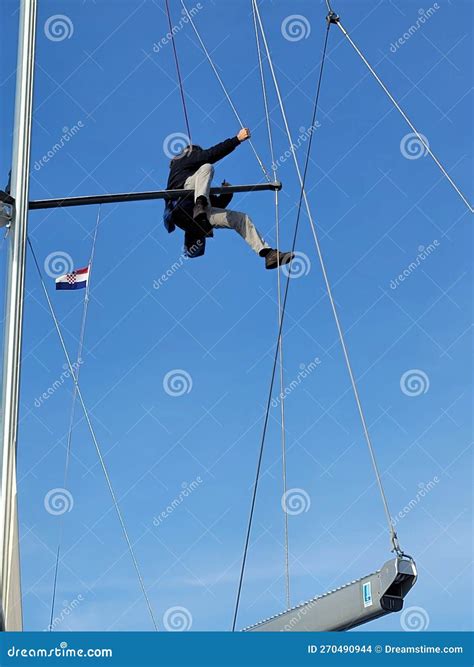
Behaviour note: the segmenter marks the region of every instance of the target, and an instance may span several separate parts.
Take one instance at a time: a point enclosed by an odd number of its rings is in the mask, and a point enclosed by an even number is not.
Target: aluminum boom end
[[[410,559],[398,557],[386,562],[380,570],[313,599],[244,629],[247,632],[279,632],[284,631],[307,632],[339,631],[348,630],[393,612],[402,611],[404,598],[416,582],[417,574],[415,563]]]

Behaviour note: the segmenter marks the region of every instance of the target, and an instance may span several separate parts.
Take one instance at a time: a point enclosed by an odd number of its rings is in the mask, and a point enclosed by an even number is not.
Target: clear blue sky
[[[220,232],[209,242],[205,258],[187,263],[157,290],[153,285],[181,254],[182,236],[164,232],[160,201],[104,207],[97,243],[81,383],[160,626],[168,609],[183,606],[193,617],[192,629],[229,629],[231,619],[276,333],[276,278],[234,233]],[[429,157],[408,160],[399,146],[410,131],[336,27],[332,28],[321,98],[321,111],[308,180],[308,191],[393,515],[416,498],[423,485],[432,487],[397,524],[402,546],[417,559],[420,579],[405,605],[421,607],[431,630],[471,628],[472,500],[471,422],[472,216]],[[184,130],[170,43],[152,50],[168,30],[162,2],[39,2],[31,197],[37,198],[163,188],[169,163],[162,149],[166,136]],[[287,398],[288,488],[301,489],[311,498],[308,511],[289,517],[292,603],[309,598],[379,568],[390,555],[385,522],[306,216],[296,246],[310,258],[310,271],[291,283],[284,340],[286,386],[298,377],[300,367],[319,357],[321,363]],[[472,199],[471,2],[439,0],[429,19],[398,48],[390,48],[419,18],[419,2],[333,2],[344,23],[467,196]],[[68,381],[37,408],[34,401],[62,376],[64,360],[31,260],[28,266],[18,471],[25,628],[47,627],[59,520],[44,509],[48,491],[62,486],[71,392]],[[152,629],[89,433],[79,413],[74,435],[70,487],[75,506],[66,514],[56,613],[78,598],[78,606],[57,629]],[[284,608],[284,569],[281,452],[277,408],[272,410],[239,622],[241,627]],[[325,26],[324,2],[264,0],[261,9],[293,134],[308,126]],[[265,164],[270,164],[249,2],[204,0],[195,20]],[[206,147],[235,133],[239,127],[188,25],[176,35],[194,140]],[[87,265],[96,212],[94,207],[31,213],[30,234],[42,264],[52,252],[68,253],[78,268]],[[1,5],[1,181],[6,181],[10,160],[18,2],[8,0]],[[52,277],[47,282],[72,357],[76,355],[83,292],[55,292]],[[263,176],[248,145],[219,164],[215,181],[260,182]],[[232,207],[248,211],[271,243],[275,240],[273,194],[237,195]],[[280,168],[283,240],[290,244],[299,192],[292,163],[288,159]],[[193,378],[191,392],[171,397],[162,386],[166,373],[181,368]],[[59,13],[69,18],[68,38],[52,40],[44,32],[49,18]],[[277,156],[288,148],[273,90],[270,95]],[[197,477],[199,487],[156,527],[152,521]],[[425,392],[411,397],[401,390],[400,378],[413,369],[421,376]],[[287,40],[281,25],[293,13],[303,16],[303,38]],[[48,163],[33,167],[74,124],[81,129]],[[392,282],[434,241],[436,249],[394,289]],[[374,622],[372,629],[401,629],[399,615]],[[175,23],[179,22],[181,3],[171,0]],[[2,276],[7,246],[1,245]]]

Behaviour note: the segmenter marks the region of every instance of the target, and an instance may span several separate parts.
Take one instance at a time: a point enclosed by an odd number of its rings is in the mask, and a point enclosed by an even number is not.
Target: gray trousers
[[[208,216],[210,224],[217,229],[233,229],[244,239],[251,249],[258,253],[262,250],[270,247],[265,241],[255,226],[251,219],[246,213],[213,207],[208,207]],[[195,200],[200,196],[204,196],[209,200],[210,191],[214,170],[212,164],[204,164],[191,176],[186,181],[184,185],[184,189],[194,189],[194,196]]]

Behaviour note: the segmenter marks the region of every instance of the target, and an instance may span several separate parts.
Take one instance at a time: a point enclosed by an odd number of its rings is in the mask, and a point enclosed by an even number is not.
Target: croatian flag
[[[89,265],[87,267],[75,270],[70,273],[60,276],[55,280],[56,286],[56,290],[73,290],[86,288],[89,276]]]

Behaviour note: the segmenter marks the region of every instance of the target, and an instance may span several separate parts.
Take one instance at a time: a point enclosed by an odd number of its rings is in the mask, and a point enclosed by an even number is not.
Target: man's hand
[[[238,138],[240,142],[242,142],[250,138],[251,134],[249,129],[247,128],[242,128],[237,135],[237,139]]]

